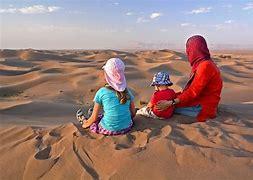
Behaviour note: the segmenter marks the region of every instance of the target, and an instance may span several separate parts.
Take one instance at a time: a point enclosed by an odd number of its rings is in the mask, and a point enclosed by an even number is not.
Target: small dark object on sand
[[[226,59],[231,59],[233,57],[230,55],[223,55],[223,54],[218,57]]]

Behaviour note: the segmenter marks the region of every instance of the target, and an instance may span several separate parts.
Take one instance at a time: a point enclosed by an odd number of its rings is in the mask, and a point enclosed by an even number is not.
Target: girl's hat
[[[161,85],[165,85],[170,86],[174,84],[170,81],[169,74],[166,72],[159,72],[155,74],[153,78],[153,80],[151,84],[151,86]]]
[[[118,58],[110,58],[102,68],[104,70],[105,74],[105,78],[107,82],[111,87],[117,91],[122,92],[126,89],[126,81],[124,73],[125,67],[125,66],[122,60]]]

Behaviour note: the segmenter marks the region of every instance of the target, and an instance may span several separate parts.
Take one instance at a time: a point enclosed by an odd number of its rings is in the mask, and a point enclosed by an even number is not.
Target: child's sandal
[[[83,125],[83,122],[87,120],[89,118],[85,117],[85,116],[82,110],[83,109],[79,109],[76,113],[76,117],[80,124]]]

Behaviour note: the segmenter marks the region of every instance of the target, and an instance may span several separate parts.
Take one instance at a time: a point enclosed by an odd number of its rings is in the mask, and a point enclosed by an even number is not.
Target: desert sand
[[[213,59],[220,68],[224,82],[222,98],[217,117],[204,123],[190,123],[194,119],[180,115],[175,115],[168,121],[148,119],[140,116],[135,117],[135,126],[128,134],[110,137],[91,133],[87,129],[82,129],[75,119],[75,112],[80,107],[88,108],[92,106],[92,100],[96,90],[104,84],[101,68],[107,59],[114,57],[120,57],[126,63],[126,74],[128,85],[134,93],[136,106],[140,107],[148,101],[153,90],[149,85],[154,73],[161,70],[166,70],[170,72],[171,78],[174,83],[173,88],[177,91],[181,90],[187,80],[191,69],[184,53],[167,50],[151,50],[131,52],[107,50],[39,50],[28,49],[24,50],[0,50],[0,179],[112,179],[245,179],[253,179],[253,96],[252,92],[253,82],[253,52],[212,52]]]

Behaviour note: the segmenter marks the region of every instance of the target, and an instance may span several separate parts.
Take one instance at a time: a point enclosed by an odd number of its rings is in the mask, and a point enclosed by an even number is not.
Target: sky
[[[199,34],[205,37],[210,47],[214,49],[253,49],[253,1],[245,0],[0,0],[0,48],[16,49],[21,48],[48,49],[134,49],[138,48],[145,49],[184,49],[186,40],[192,35]]]

